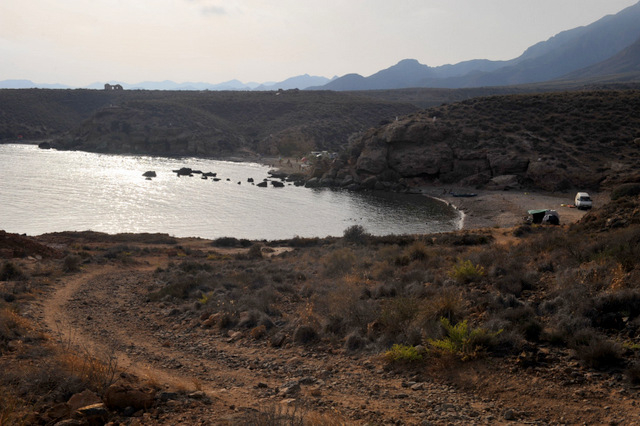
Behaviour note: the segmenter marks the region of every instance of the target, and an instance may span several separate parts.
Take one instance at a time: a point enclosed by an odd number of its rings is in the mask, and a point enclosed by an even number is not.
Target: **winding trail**
[[[504,365],[487,360],[434,374],[414,371],[396,373],[385,371],[379,358],[366,354],[351,354],[321,343],[308,348],[292,345],[276,348],[269,345],[265,339],[252,339],[242,332],[229,335],[216,330],[202,328],[200,320],[186,309],[170,303],[149,301],[148,294],[154,283],[154,270],[159,266],[166,266],[167,259],[147,257],[140,263],[124,266],[90,264],[83,271],[60,280],[41,306],[41,316],[50,333],[63,345],[69,345],[100,359],[115,357],[118,367],[166,391],[204,391],[211,403],[186,405],[165,410],[155,424],[206,424],[241,423],[242,416],[264,408],[292,404],[301,405],[309,415],[334,415],[350,424],[391,423],[418,425],[426,421],[435,424],[494,424],[504,422],[505,412],[515,411],[515,416],[532,424],[583,421],[599,423],[613,417],[622,418],[635,410],[633,397],[608,393],[606,384],[582,385],[580,397],[558,379],[565,372],[557,371],[547,378],[533,370],[505,369]]]
[[[53,292],[42,306],[44,323],[60,343],[70,345],[100,359],[115,357],[119,368],[169,390],[204,391],[212,400],[212,404],[199,408],[198,417],[232,415],[240,411],[250,411],[293,400],[303,403],[306,410],[337,413],[355,423],[388,419],[390,414],[408,424],[419,424],[429,410],[440,407],[442,412],[470,421],[490,412],[495,404],[487,404],[470,394],[458,392],[449,386],[422,380],[415,390],[408,389],[399,377],[387,373],[366,358],[336,354],[327,348],[309,353],[302,347],[273,348],[262,342],[239,341],[189,324],[175,308],[160,308],[146,298],[156,264],[126,269],[122,267],[91,265],[82,272],[68,277]],[[299,383],[298,391],[294,385],[290,394],[282,390],[292,383]]]

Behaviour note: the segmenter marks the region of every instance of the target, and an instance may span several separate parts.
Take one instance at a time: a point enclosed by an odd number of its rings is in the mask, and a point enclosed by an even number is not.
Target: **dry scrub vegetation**
[[[43,334],[29,308],[55,280],[82,273],[84,266],[107,264],[133,269],[151,256],[164,256],[164,263],[148,274],[147,300],[155,311],[172,310],[174,329],[185,335],[204,329],[217,336],[244,342],[245,347],[277,351],[300,346],[310,353],[341,354],[381,362],[382,371],[371,370],[371,381],[378,374],[425,375],[435,380],[453,380],[451,373],[470,363],[492,365],[513,372],[533,371],[549,380],[581,388],[586,376],[631,393],[640,380],[640,198],[627,188],[619,191],[616,202],[589,213],[580,223],[567,227],[524,225],[507,231],[495,229],[417,236],[371,236],[361,227],[349,227],[342,238],[296,238],[284,241],[249,242],[228,237],[211,242],[207,249],[195,249],[179,240],[142,245],[133,234],[116,242],[101,242],[100,233],[53,234],[40,239],[67,243],[67,255],[58,259],[10,259],[3,261],[0,272],[0,424],[47,423],[54,407],[87,388],[102,398],[108,386],[122,379],[112,358],[98,359]],[[302,413],[285,414],[267,408],[250,416],[259,424],[311,424]],[[109,417],[125,422],[124,411],[114,410]],[[314,401],[299,401],[313,408]]]

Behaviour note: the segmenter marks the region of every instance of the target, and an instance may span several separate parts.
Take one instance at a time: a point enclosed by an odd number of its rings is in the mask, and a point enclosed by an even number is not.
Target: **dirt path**
[[[157,386],[166,392],[186,392],[203,391],[209,398],[209,403],[173,405],[158,412],[149,424],[239,424],[252,412],[295,404],[303,407],[309,416],[335,416],[351,424],[498,424],[508,422],[538,424],[586,422],[591,423],[618,421],[636,411],[633,396],[615,391],[615,381],[603,383],[595,376],[586,375],[566,354],[566,359],[548,359],[550,365],[559,364],[549,375],[542,369],[521,369],[500,360],[459,365],[452,369],[387,372],[378,356],[364,353],[352,354],[322,344],[306,347],[290,345],[280,348],[271,347],[266,341],[202,328],[199,320],[174,304],[150,301],[147,294],[154,281],[153,271],[168,260],[149,257],[133,266],[91,265],[81,272],[63,279],[42,305],[41,317],[50,331],[62,343],[72,345],[97,357],[115,356],[119,367]]]
[[[124,270],[109,266],[92,266],[64,281],[43,304],[44,323],[61,342],[69,343],[96,356],[114,355],[126,371],[157,384],[169,391],[181,390],[191,392],[202,389],[212,400],[211,404],[197,407],[192,415],[202,418],[231,417],[278,404],[302,403],[306,410],[320,414],[333,413],[354,423],[395,419],[407,424],[418,424],[430,416],[483,423],[499,414],[500,408],[489,402],[420,376],[411,381],[382,370],[381,365],[359,356],[350,357],[333,353],[328,347],[308,351],[303,347],[271,348],[266,343],[241,341],[192,326],[175,308],[159,308],[148,300],[146,295],[153,267]],[[167,424],[177,419],[168,414],[164,420]]]

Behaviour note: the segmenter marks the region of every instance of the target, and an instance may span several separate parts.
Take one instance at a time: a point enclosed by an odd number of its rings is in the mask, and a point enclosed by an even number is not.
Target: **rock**
[[[377,174],[381,173],[388,168],[387,160],[388,152],[388,148],[384,141],[377,137],[372,137],[366,144],[356,163],[356,173],[373,174]]]
[[[320,179],[316,177],[309,179],[305,184],[304,186],[308,188],[316,188],[320,186]]]
[[[376,185],[378,182],[378,180],[376,176],[370,176],[368,177],[362,181],[361,186],[362,188],[367,189],[375,189]]]
[[[252,178],[248,178],[247,181],[249,183],[254,183],[254,179]]]
[[[50,143],[48,142],[42,142],[37,146],[41,149],[51,149],[52,147]]]
[[[281,347],[284,343],[286,340],[286,335],[283,333],[279,332],[275,334],[271,338],[270,342],[272,347]]]
[[[491,179],[487,184],[487,189],[496,190],[503,190],[516,189],[520,187],[519,181],[518,180],[518,176],[514,175],[503,175],[501,176],[497,176]]]
[[[80,393],[75,394],[69,399],[67,403],[71,411],[73,412],[79,409],[79,408],[89,406],[95,404],[101,403],[102,401],[98,395],[88,389]]]
[[[59,403],[50,408],[44,413],[43,417],[47,419],[53,420],[57,420],[68,416],[72,411],[67,403]]]
[[[104,403],[97,403],[77,409],[74,414],[74,417],[84,419],[90,424],[98,423],[98,421],[102,421],[106,420],[109,415],[107,408]]]
[[[210,328],[214,326],[222,318],[222,314],[220,313],[216,313],[209,316],[202,322],[201,327],[204,328]]]
[[[299,382],[295,381],[290,382],[284,384],[284,385],[279,388],[279,394],[284,397],[289,397],[293,396],[298,393],[301,389]]]
[[[199,400],[205,399],[207,397],[205,392],[201,391],[195,391],[197,392],[193,392],[188,395],[189,398]]]
[[[55,425],[53,426],[86,426],[87,424],[88,423],[82,420],[72,419],[68,419],[55,423]]]
[[[392,145],[389,150],[388,165],[394,170],[404,177],[408,177],[424,175],[432,175],[436,176],[443,173],[451,172],[454,168],[454,156],[453,151],[447,143],[427,144],[419,144],[408,142],[399,142]]]
[[[159,392],[156,396],[156,398],[163,402],[166,402],[170,400],[174,400],[178,399],[178,393],[174,392],[166,392],[162,391],[164,392]]]
[[[284,187],[285,186],[284,183],[283,183],[279,181],[272,181],[271,183],[273,187],[278,188]]]
[[[515,414],[512,410],[508,409],[510,410],[506,410],[503,416],[505,420],[510,421],[516,420],[516,418]]]
[[[352,175],[348,174],[350,175],[345,176],[339,184],[339,186],[344,187],[346,187],[354,183],[354,179]]]
[[[177,170],[173,170],[173,172],[177,174],[179,176],[189,176],[193,174],[193,170],[191,168],[183,167]]]
[[[157,177],[157,175],[155,171],[147,171],[141,175],[148,178]]]
[[[154,397],[151,393],[122,384],[114,384],[109,387],[105,393],[104,400],[107,406],[111,409],[116,409],[121,410],[130,406],[139,409],[146,409],[152,406],[154,402]]]
[[[415,383],[409,388],[414,391],[419,391],[424,390],[425,386],[424,387],[424,383]]]
[[[262,187],[266,187],[268,186],[268,182],[266,181],[264,181],[259,183],[255,186]]]
[[[518,153],[498,153],[495,152],[487,154],[487,159],[489,163],[489,166],[494,176],[507,175],[522,174],[526,172],[529,166],[530,161],[529,158],[525,157]]]

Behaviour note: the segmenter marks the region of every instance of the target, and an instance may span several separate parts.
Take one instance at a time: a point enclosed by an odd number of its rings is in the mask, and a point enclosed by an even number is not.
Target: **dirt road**
[[[483,360],[444,367],[438,366],[388,371],[377,354],[364,352],[347,352],[328,341],[308,346],[289,344],[276,348],[264,339],[254,339],[244,332],[227,332],[204,328],[200,319],[192,315],[193,309],[166,301],[150,301],[149,290],[154,284],[154,269],[167,266],[167,256],[148,255],[127,266],[90,264],[82,271],[61,280],[42,304],[41,316],[48,329],[61,343],[70,344],[99,358],[115,357],[119,367],[155,386],[167,396],[175,392],[207,396],[167,403],[147,414],[142,424],[242,424],[258,411],[302,407],[308,419],[316,419],[318,424],[492,424],[517,421],[533,424],[618,421],[635,415],[634,397],[614,391],[615,383],[584,376],[568,353],[560,359],[547,359],[550,370],[522,369],[503,360]],[[579,394],[573,392],[572,383],[579,386]]]

